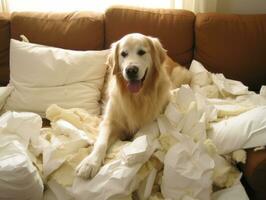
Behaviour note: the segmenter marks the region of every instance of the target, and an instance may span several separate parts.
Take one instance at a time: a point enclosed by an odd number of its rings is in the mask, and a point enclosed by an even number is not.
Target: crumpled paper
[[[22,144],[24,145],[25,149],[27,149],[30,143],[34,146],[38,147],[39,143],[39,140],[40,130],[42,126],[42,120],[40,116],[36,114],[28,112],[22,112],[22,113],[7,111],[9,112],[4,113],[0,118],[1,143],[4,144],[5,142],[9,142],[11,139],[16,140],[17,140]]]
[[[0,149],[0,199],[19,199],[23,200],[30,199],[35,200],[42,199],[42,195],[44,187],[40,176],[36,168],[31,161],[34,157],[27,150],[30,145],[38,146],[38,138],[40,131],[42,123],[40,116],[33,113],[27,113],[7,112],[0,117],[0,136],[1,140]]]
[[[52,129],[43,129],[43,132],[50,132],[50,143],[44,147],[43,152],[43,174],[45,178],[57,169],[68,159],[81,148],[87,147],[93,143],[93,140],[87,136],[87,134],[81,130],[78,129],[68,122],[63,120],[59,120],[52,123]]]
[[[223,189],[215,192],[212,195],[212,200],[223,200],[234,199],[249,200],[249,198],[247,194],[246,193],[244,188],[240,182],[239,180],[237,183],[232,186],[233,187]]]
[[[209,98],[215,98],[224,97],[232,95],[238,96],[239,95],[244,95],[249,93],[248,89],[249,88],[242,83],[242,82],[225,78],[223,74],[218,73],[218,74],[211,73],[206,70],[202,64],[195,60],[193,60],[190,67],[190,72],[192,72],[192,78],[191,85],[194,90],[200,93]]]
[[[99,125],[101,118],[90,115],[81,109],[64,109],[54,105],[50,106],[47,111],[47,116],[52,122],[52,127],[43,129],[36,145],[32,147],[32,142],[25,143],[36,156],[42,154],[44,163],[37,163],[40,171],[44,174],[52,197],[59,199],[132,199],[133,195],[140,199],[179,199],[183,200],[210,199],[212,192],[212,183],[222,189],[234,187],[241,175],[233,165],[222,157],[219,144],[211,137],[209,130],[217,123],[221,123],[234,116],[239,116],[256,107],[265,105],[265,95],[263,86],[260,95],[253,92],[247,91],[246,87],[239,82],[227,79],[222,74],[213,74],[209,72],[199,63],[193,61],[190,70],[192,74],[192,86],[184,85],[171,92],[171,99],[164,112],[152,123],[142,128],[132,141],[118,141],[109,148],[103,165],[97,175],[92,180],[84,180],[75,176],[74,169],[83,158],[90,153],[93,143],[97,137]],[[245,190],[236,190],[241,193],[245,196]],[[248,141],[254,140],[252,138],[244,138]],[[241,145],[237,148],[245,147]]]
[[[147,135],[145,133],[145,126],[144,130],[141,130],[134,140],[130,144],[126,145],[122,148],[120,158],[111,162],[110,162],[103,166],[93,179],[89,180],[84,180],[78,177],[75,180],[73,184],[72,191],[75,198],[80,200],[85,199],[105,200],[110,199],[126,198],[129,195],[136,189],[140,180],[136,175],[141,168],[144,163],[147,162],[150,157],[155,150],[157,141],[154,139],[153,134]],[[153,129],[155,135],[158,128],[156,128],[156,124],[152,124],[150,130]],[[140,149],[140,145],[142,146]]]
[[[0,174],[0,199],[11,199],[16,200],[14,199],[29,200],[40,200],[42,199],[44,187],[40,175],[28,156],[25,147],[19,142],[15,140],[5,144],[0,146],[0,169],[1,167]]]
[[[179,200],[186,196],[190,196],[191,198],[206,199],[210,199],[210,195],[212,190],[212,173],[214,166],[214,162],[212,158],[206,152],[204,148],[202,148],[200,143],[196,143],[189,137],[180,135],[180,142],[173,146],[169,150],[165,156],[164,165],[164,170],[161,187],[163,196],[166,198]]]
[[[235,184],[236,182],[240,180],[241,174],[235,166],[234,166],[224,158],[223,157],[219,155],[215,155],[213,158],[213,159],[215,163],[215,167],[213,173],[213,181],[214,185],[220,188],[228,188]]]

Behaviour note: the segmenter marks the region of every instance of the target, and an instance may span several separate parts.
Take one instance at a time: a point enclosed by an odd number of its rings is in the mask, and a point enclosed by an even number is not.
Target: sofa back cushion
[[[104,23],[103,14],[88,12],[55,13],[23,12],[14,12],[11,17],[11,37],[14,39],[20,39],[21,34],[25,35],[30,41],[34,43],[57,47],[66,49],[77,50],[102,50],[104,45]]]
[[[0,86],[2,85],[6,85],[9,79],[9,48],[10,30],[10,25],[9,16],[2,13],[0,13]]]
[[[208,14],[197,14],[195,26],[195,59],[199,61],[207,67],[209,71],[223,73],[226,77],[239,80],[248,86],[252,90],[259,90],[260,86],[266,83],[266,14],[258,15],[215,14],[210,13]]]
[[[173,59],[183,65],[189,65],[192,60],[193,56],[194,34],[194,25],[195,15],[189,11],[169,9],[148,9],[142,8],[126,7],[116,6],[108,9],[105,13],[105,47],[108,48],[112,42],[116,41],[128,33],[137,32],[147,35],[153,36],[159,38],[164,47],[168,51],[168,55]]]

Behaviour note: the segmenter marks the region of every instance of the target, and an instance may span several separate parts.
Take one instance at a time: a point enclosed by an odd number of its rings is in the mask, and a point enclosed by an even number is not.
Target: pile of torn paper
[[[234,165],[235,161],[240,162],[245,162],[245,153],[241,149],[266,145],[261,138],[266,138],[266,118],[257,122],[255,118],[266,114],[266,102],[265,87],[263,87],[260,94],[248,91],[247,87],[240,82],[227,79],[221,74],[213,74],[207,71],[200,63],[193,61],[190,70],[193,74],[191,86],[185,85],[178,89],[172,91],[171,99],[164,113],[158,117],[156,121],[142,128],[132,141],[118,141],[112,145],[107,154],[104,164],[96,176],[90,180],[85,180],[76,176],[74,171],[79,162],[90,153],[93,144],[97,137],[99,123],[101,119],[90,115],[81,109],[64,109],[54,105],[50,106],[47,111],[47,118],[51,120],[51,127],[42,129],[34,135],[28,135],[29,145],[27,146],[33,161],[37,167],[47,187],[44,198],[61,200],[76,199],[82,200],[89,199],[99,200],[142,199],[158,200],[162,199],[185,200],[201,199],[205,200],[212,199],[226,199],[228,195],[234,199],[235,195],[244,199],[249,199],[239,181],[241,174]],[[232,159],[226,159],[232,153]],[[224,123],[231,128],[226,129]]]
[[[33,113],[23,113],[7,112],[0,117],[0,136],[1,140],[0,147],[0,199],[7,199],[14,200],[18,199],[23,200],[39,200],[43,199],[43,192],[44,186],[40,175],[36,168],[32,162],[36,158],[27,151],[30,145],[37,147],[42,123],[41,117]]]

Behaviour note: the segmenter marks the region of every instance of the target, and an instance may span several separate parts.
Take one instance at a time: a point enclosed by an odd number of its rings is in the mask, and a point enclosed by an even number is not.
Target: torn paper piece
[[[155,149],[153,145],[153,141],[151,141],[149,140],[147,135],[143,135],[136,138],[133,142],[128,145],[127,145],[122,149],[120,154],[122,163],[126,164],[127,165],[133,165],[139,163],[143,163],[147,161],[147,157],[148,159],[154,151]]]
[[[171,91],[171,98],[170,102],[174,103],[179,109],[180,112],[184,112],[187,111],[188,108],[191,103],[192,102],[196,102],[195,95],[191,88],[187,85],[183,85],[179,88]]]
[[[89,180],[85,180],[81,178],[77,177],[75,179],[71,190],[75,199],[84,200],[90,199],[97,200],[108,200],[112,199],[114,200],[119,198],[126,197],[133,192],[136,188],[136,183],[133,181],[142,164],[140,163],[133,166],[128,166],[124,164],[119,160],[116,160],[107,164],[103,166],[93,179]]]
[[[234,116],[238,115],[251,109],[254,108],[254,105],[243,102],[245,100],[240,100],[236,101],[236,99],[232,99],[228,98],[229,99],[207,99],[207,104],[209,105],[213,105],[216,110],[217,110],[217,114],[219,118],[223,118],[227,117]]]
[[[145,135],[147,137],[148,141],[152,142],[153,140],[153,142],[159,137],[160,133],[158,125],[156,122],[153,122],[144,126],[135,134],[134,138],[138,138],[137,137]]]
[[[197,85],[193,85],[191,86],[193,90],[194,91],[198,93],[203,95],[204,96],[208,98],[219,98],[220,96],[219,90],[216,85],[211,84],[213,85],[208,85],[200,87]]]
[[[214,170],[213,173],[213,179],[214,185],[215,185],[220,188],[226,188],[230,187],[240,180],[241,174],[237,169],[236,167],[235,167],[221,156],[219,155],[217,155],[213,157],[215,164]]]
[[[88,136],[84,131],[77,128],[73,125],[67,121],[60,119],[55,122],[52,122],[51,124],[53,129],[55,133],[64,135],[70,138],[70,140],[74,140],[78,139],[82,140],[87,141],[88,144],[91,145],[94,143],[94,139],[93,138]]]
[[[19,112],[21,113],[8,111],[9,112],[4,113],[0,118],[0,134],[3,142],[5,136],[6,137],[14,137],[18,140],[24,145],[25,149],[27,149],[30,142],[31,142],[33,146],[38,144],[38,139],[40,134],[40,130],[42,126],[42,120],[40,116],[34,113],[26,112]]]
[[[75,176],[76,178],[75,170],[79,163],[87,156],[88,156],[92,149],[91,147],[87,148],[80,148],[78,152],[71,155],[68,158],[60,167],[61,168],[57,169],[54,173],[53,172],[49,178],[50,179],[52,179],[62,186],[64,187],[68,187],[72,186]]]
[[[234,103],[237,104],[239,104],[248,108],[253,108],[259,106],[266,106],[266,98],[263,96],[259,94],[257,94],[254,92],[250,92],[249,94],[240,96],[237,96],[235,100],[234,98]]]
[[[40,175],[28,156],[24,145],[17,141],[9,141],[9,143],[3,144],[0,145],[0,164],[1,168],[0,173],[0,199],[10,199],[31,200],[41,200],[43,195],[43,189],[44,189],[42,181]]]
[[[153,168],[149,170],[149,174],[141,183],[138,187],[137,193],[138,197],[139,200],[144,200],[148,199],[151,195],[152,190],[154,182],[156,177],[157,171],[155,168]]]
[[[68,109],[64,109],[54,104],[50,106],[49,106],[47,110],[46,111],[46,116],[51,122],[55,122],[60,119],[66,121],[70,123],[77,128],[86,132],[89,137],[94,139],[95,140],[97,138],[99,130],[99,126],[101,119],[100,117],[92,115],[89,114],[86,110],[77,108]]]
[[[218,117],[221,118],[223,118],[229,116],[236,116],[240,114],[249,110],[250,109],[249,107],[245,107],[240,105],[214,105],[214,106],[218,113]]]
[[[53,179],[52,179],[50,180],[49,180],[47,184],[49,188],[55,196],[56,198],[56,200],[74,200],[72,193],[69,190],[71,189],[68,187],[64,187],[57,182]]]
[[[206,139],[206,120],[205,113],[203,113],[197,109],[197,105],[196,102],[191,102],[191,103],[187,111],[185,117],[184,115],[183,121],[184,125],[181,131],[182,133],[188,135],[194,139],[194,141],[202,141]]]
[[[62,165],[71,155],[72,154],[76,153],[81,148],[88,147],[88,139],[77,134],[74,139],[69,137],[65,135],[60,135],[61,131],[55,133],[57,129],[56,130],[52,129],[52,133],[50,137],[50,145],[46,145],[43,149],[43,171],[44,177],[48,176]]]
[[[206,127],[207,127],[209,122],[217,121],[218,113],[217,109],[212,105],[209,103],[206,97],[198,93],[195,93],[196,100],[197,104],[197,108],[201,113],[205,113],[206,123]]]
[[[212,82],[212,80],[210,76],[210,73],[206,71],[201,72],[197,73],[196,73],[192,75],[192,78],[191,85],[197,85],[202,87],[203,86],[210,85]]]
[[[163,196],[170,199],[177,200],[182,199],[182,197],[186,195],[190,196],[194,198],[203,199],[210,199],[212,183],[211,176],[212,178],[212,171],[214,167],[214,162],[205,150],[201,147],[200,143],[194,143],[192,139],[186,136],[180,135],[180,142],[170,148],[165,157],[164,166],[164,170],[162,180],[161,188]]]
[[[64,109],[60,107],[55,104],[54,104],[50,106],[49,106],[46,111],[46,118],[53,122],[53,121],[57,121],[59,119],[63,119],[75,125],[76,127],[81,128],[82,126],[82,119],[80,115],[75,114],[75,112],[70,109]]]
[[[175,126],[177,126],[182,119],[183,117],[183,113],[179,111],[178,106],[177,108],[176,104],[170,102],[167,106],[165,110],[164,114],[172,125]]]
[[[121,151],[125,146],[130,144],[132,142],[128,141],[124,141],[118,140],[108,148],[107,153],[104,160],[104,164],[106,164],[114,160],[116,160],[120,158],[120,153]]]
[[[223,200],[234,199],[249,200],[249,197],[248,197],[246,192],[244,188],[240,182],[237,182],[239,183],[232,186],[232,187],[217,191],[212,194],[212,200]]]
[[[192,60],[189,70],[191,72],[194,74],[200,73],[203,72],[208,72],[201,63],[195,60]]]
[[[84,180],[78,177],[75,178],[72,188],[72,191],[76,199],[85,200],[85,199],[104,200],[123,198],[126,197],[134,191],[137,187],[139,180],[136,175],[143,164],[148,161],[151,156],[156,149],[153,144],[156,143],[156,140],[149,136],[141,134],[129,144],[124,146],[122,150],[120,159],[110,162],[103,166],[93,179],[89,180]]]
[[[237,95],[242,95],[247,94],[249,93],[248,89],[249,88],[242,83],[242,82],[234,80],[228,79],[225,78],[223,74],[212,74],[211,76],[213,81],[215,84],[219,89],[222,95],[223,94],[224,96]]]

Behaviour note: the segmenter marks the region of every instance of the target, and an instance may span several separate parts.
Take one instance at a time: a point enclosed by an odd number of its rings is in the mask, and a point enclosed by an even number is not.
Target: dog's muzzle
[[[133,80],[137,80],[138,76],[138,72],[139,70],[137,66],[131,66],[126,68],[126,73],[128,80],[131,80],[129,81]]]
[[[126,68],[126,73],[128,80],[127,87],[130,92],[135,93],[139,92],[139,91],[141,88],[143,84],[143,82],[145,79],[147,71],[145,73],[142,79],[138,79],[138,71],[139,71],[138,67],[134,66],[133,66]]]

